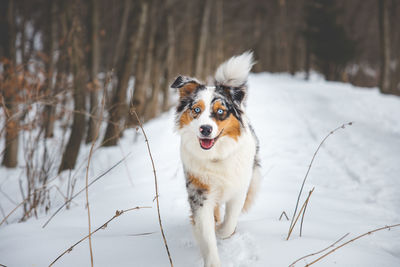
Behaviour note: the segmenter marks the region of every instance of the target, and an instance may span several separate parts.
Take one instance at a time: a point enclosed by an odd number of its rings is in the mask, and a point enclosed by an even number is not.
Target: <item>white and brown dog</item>
[[[247,91],[247,81],[248,75],[254,63],[252,53],[248,52],[229,59],[218,68],[215,75],[215,85],[207,86],[192,78],[179,76],[170,87],[179,89],[180,97],[176,112],[176,128],[181,137],[181,158],[185,174],[189,202],[191,209],[194,234],[200,248],[204,261],[204,266],[211,267],[221,266],[217,248],[216,236],[222,239],[230,237],[235,231],[240,211],[248,209],[253,199],[261,177],[258,155],[258,141],[246,115],[244,110]],[[225,203],[225,214],[223,222],[219,224],[219,207]]]

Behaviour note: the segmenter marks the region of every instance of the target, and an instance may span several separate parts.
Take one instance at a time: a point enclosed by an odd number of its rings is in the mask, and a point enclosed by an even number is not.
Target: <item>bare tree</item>
[[[136,33],[132,33],[129,39],[127,55],[125,59],[122,61],[121,66],[117,71],[118,73],[119,81],[116,89],[112,98],[112,101],[109,113],[110,113],[109,123],[108,123],[103,143],[104,146],[111,146],[116,145],[119,138],[121,119],[123,118],[122,113],[124,110],[127,111],[126,107],[127,105],[126,101],[127,89],[130,77],[132,73],[133,69],[137,56],[138,51],[141,44],[147,19],[147,13],[148,5],[147,1],[142,1],[141,6],[141,14],[138,31]]]
[[[48,6],[47,11],[48,12],[47,16],[48,22],[46,26],[45,24],[46,29],[45,42],[45,48],[48,58],[46,62],[45,67],[46,72],[45,95],[50,99],[54,95],[53,76],[55,69],[55,62],[54,57],[56,48],[57,38],[57,27],[56,16],[57,10],[56,1],[48,0],[47,3]],[[55,106],[52,102],[45,105],[43,117],[43,126],[45,130],[45,137],[52,137],[53,135],[55,116]]]
[[[100,59],[100,52],[99,29],[99,12],[98,1],[94,0],[90,0],[90,20],[89,24],[90,48],[88,63],[89,77],[90,103],[90,112],[91,116],[89,118],[88,129],[86,137],[86,143],[91,143],[94,139],[96,135],[96,125],[101,122],[96,122],[98,115],[98,95],[99,83],[97,79],[97,75],[99,71]]]
[[[196,77],[205,78],[204,75],[203,70],[205,65],[204,60],[204,58],[206,54],[206,50],[209,32],[209,24],[211,11],[212,1],[210,0],[206,0],[204,4],[202,15],[201,26],[200,25],[199,37],[196,56],[195,65],[195,75]]]
[[[382,93],[389,93],[392,91],[390,82],[391,80],[391,71],[390,67],[391,53],[390,30],[390,24],[388,12],[388,0],[378,0],[379,9],[379,13],[380,45],[380,73],[379,88]]]
[[[79,10],[80,6],[77,0],[73,5],[69,5],[67,9],[67,17],[72,18],[71,33],[70,59],[73,77],[73,92],[74,108],[73,123],[71,128],[71,132],[68,143],[64,152],[59,170],[59,172],[68,169],[73,169],[75,165],[85,131],[85,107],[87,71],[84,62],[83,35],[84,35],[81,18]]]
[[[16,73],[16,59],[15,40],[16,36],[15,13],[15,6],[13,0],[9,0],[1,3],[5,5],[1,7],[4,16],[2,16],[5,20],[4,28],[2,28],[2,36],[7,36],[3,40],[2,45],[3,49],[4,79],[2,86],[1,84],[2,89],[3,103],[3,111],[5,114],[5,146],[2,164],[7,167],[16,167],[18,161],[19,131],[19,119],[17,102],[15,102],[18,91],[16,87],[17,85],[15,81]]]

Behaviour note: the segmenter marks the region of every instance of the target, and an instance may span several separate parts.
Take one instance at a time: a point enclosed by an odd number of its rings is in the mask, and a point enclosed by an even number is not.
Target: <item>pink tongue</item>
[[[201,146],[204,148],[208,149],[212,147],[213,143],[213,139],[203,139],[199,140],[201,141]]]

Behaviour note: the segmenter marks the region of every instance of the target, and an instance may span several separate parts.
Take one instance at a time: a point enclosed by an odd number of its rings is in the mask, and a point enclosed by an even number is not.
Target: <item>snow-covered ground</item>
[[[300,257],[327,247],[346,233],[350,233],[346,240],[375,228],[400,222],[400,98],[378,94],[377,89],[364,89],[341,83],[327,82],[316,76],[309,82],[283,74],[264,74],[250,75],[249,85],[248,114],[260,140],[263,171],[263,181],[257,201],[248,214],[242,215],[235,235],[218,243],[222,266],[287,266]],[[119,210],[139,206],[152,206],[152,208],[128,212],[111,222],[105,230],[101,230],[93,236],[94,265],[98,267],[120,266],[169,266],[158,224],[155,202],[154,179],[143,136],[132,130],[126,132],[118,147],[102,148],[94,153],[89,177],[94,177],[106,170],[125,155],[132,152],[127,160],[89,188],[92,228],[97,228]],[[192,235],[184,181],[179,155],[179,137],[173,132],[174,114],[173,110],[144,125],[154,157],[159,183],[161,214],[166,236],[175,266],[201,266],[202,260]],[[10,219],[10,223],[0,227],[0,263],[9,267],[48,266],[57,256],[87,233],[87,216],[84,193],[75,199],[71,209],[61,211],[44,230],[42,225],[63,201],[54,194],[50,214],[39,214],[39,219],[32,218],[22,223],[16,222],[20,213]],[[353,242],[318,262],[314,266],[400,266],[400,227],[375,233]],[[354,124],[338,131],[327,140],[317,156],[306,183],[301,203],[311,188],[316,187],[308,205],[301,238],[297,226],[289,242],[285,240],[290,222],[278,219],[282,212],[292,215],[300,186],[314,152],[323,137],[333,129],[351,120]],[[59,260],[54,266],[90,266],[88,241],[84,241]],[[0,172],[0,185],[16,202],[21,201],[17,181],[19,172],[2,168]],[[16,206],[0,193],[0,203],[6,212]],[[85,167],[77,171],[79,178],[77,189],[84,187]],[[84,162],[89,150],[87,146],[80,154],[78,162]],[[302,266],[316,258],[311,256],[295,265]],[[65,172],[62,188],[67,181]]]

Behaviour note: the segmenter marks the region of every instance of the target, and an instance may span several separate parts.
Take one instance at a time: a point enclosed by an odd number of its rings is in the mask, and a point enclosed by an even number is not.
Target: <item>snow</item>
[[[250,74],[247,112],[260,140],[263,171],[263,181],[259,196],[250,212],[241,216],[236,233],[231,239],[217,241],[223,266],[287,266],[298,258],[325,248],[347,233],[346,240],[373,229],[400,222],[400,99],[392,96],[380,95],[377,89],[356,88],[348,84],[324,81],[314,74],[310,82],[284,74],[263,74]],[[111,221],[106,229],[98,231],[92,238],[95,266],[169,266],[158,224],[156,207],[153,201],[155,194],[153,173],[143,136],[133,130],[127,130],[117,147],[101,148],[94,153],[89,174],[92,180],[130,152],[126,160],[88,189],[93,230],[115,215],[115,211],[138,206],[152,206],[152,208],[131,211]],[[173,109],[144,125],[151,147],[158,176],[162,220],[168,243],[175,266],[202,266],[202,261],[192,234],[183,175],[179,157],[179,136],[173,132],[174,114]],[[69,210],[63,210],[44,228],[40,227],[64,201],[57,193],[52,193],[52,207],[49,214],[41,212],[38,217],[18,224],[21,212],[10,217],[9,224],[0,227],[0,263],[9,266],[47,266],[61,253],[87,234],[87,216],[84,193],[77,197]],[[400,228],[392,228],[364,237],[338,250],[314,265],[322,266],[400,266]],[[328,138],[315,159],[303,192],[302,204],[309,190],[315,187],[306,212],[302,238],[296,226],[289,241],[285,241],[290,222],[278,219],[282,212],[292,215],[299,190],[312,156],[321,140],[333,129],[351,120],[354,124],[338,131]],[[88,241],[84,241],[59,260],[54,266],[90,266]],[[21,201],[17,182],[21,171],[1,168],[0,173],[0,188],[16,202]],[[84,186],[85,163],[89,150],[88,146],[81,150],[78,162],[82,166],[73,172],[78,178],[76,192]],[[0,204],[7,214],[15,205],[0,193]],[[64,172],[62,180],[58,181],[61,191],[66,188],[68,172]],[[298,262],[295,266],[303,266],[317,257],[312,257]]]

